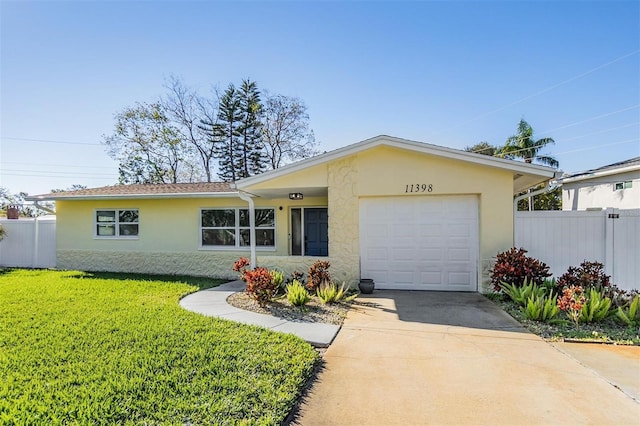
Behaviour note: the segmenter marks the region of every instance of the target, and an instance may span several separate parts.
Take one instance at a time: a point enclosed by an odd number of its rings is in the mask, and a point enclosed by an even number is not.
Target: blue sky
[[[308,104],[311,125],[322,150],[332,150],[382,133],[459,149],[483,141],[498,145],[515,132],[519,119],[524,118],[534,127],[536,137],[553,137],[557,143],[546,151],[558,158],[562,171],[573,172],[593,168],[640,155],[640,1],[615,1],[337,2],[139,2],[0,1],[0,107],[0,186],[34,195],[77,184],[93,187],[117,183],[117,167],[99,142],[113,131],[114,114],[136,102],[151,101],[164,93],[163,84],[173,74],[205,94],[249,77],[264,90],[302,98]]]

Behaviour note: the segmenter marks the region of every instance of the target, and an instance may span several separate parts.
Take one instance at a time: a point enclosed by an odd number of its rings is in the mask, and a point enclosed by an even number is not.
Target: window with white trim
[[[201,209],[200,225],[201,247],[232,248],[240,248],[250,246],[249,210],[238,208],[222,208],[218,209]],[[255,208],[256,247],[275,248],[275,208]]]
[[[622,182],[616,182],[614,185],[614,191],[633,188],[632,187],[632,181],[626,181]]]
[[[139,213],[138,209],[101,209],[95,211],[95,236],[98,238],[137,238],[139,231]]]

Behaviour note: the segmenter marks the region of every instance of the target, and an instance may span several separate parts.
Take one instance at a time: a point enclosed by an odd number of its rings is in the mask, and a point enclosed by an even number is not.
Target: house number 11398
[[[426,184],[422,183],[424,184],[407,184],[405,187],[405,193],[416,193],[433,192],[433,185],[431,184]]]

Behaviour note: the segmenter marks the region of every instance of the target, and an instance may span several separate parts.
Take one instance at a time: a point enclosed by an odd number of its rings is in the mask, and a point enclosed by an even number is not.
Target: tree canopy
[[[518,125],[517,134],[508,137],[505,144],[500,150],[498,155],[504,158],[522,158],[527,163],[539,162],[539,163],[553,167],[557,167],[559,163],[555,158],[540,153],[541,150],[548,145],[555,143],[554,139],[548,137],[535,140],[533,136],[533,128],[522,118]]]
[[[221,95],[216,90],[212,97],[201,96],[177,77],[170,77],[165,87],[169,92],[154,103],[139,103],[125,108],[115,115],[114,133],[102,137],[109,155],[119,163],[119,183],[171,183],[222,180],[233,181],[280,167],[289,162],[314,155],[317,151],[306,108],[301,100],[283,95],[273,95],[260,91],[256,82],[246,78],[238,88],[232,82]]]

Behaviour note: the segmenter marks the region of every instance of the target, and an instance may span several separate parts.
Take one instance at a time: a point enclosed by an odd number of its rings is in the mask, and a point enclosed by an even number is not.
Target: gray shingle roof
[[[635,157],[630,159],[618,162],[593,169],[579,172],[566,176],[566,178],[573,178],[585,175],[590,175],[596,173],[601,172],[634,166],[640,165],[640,157]]]

